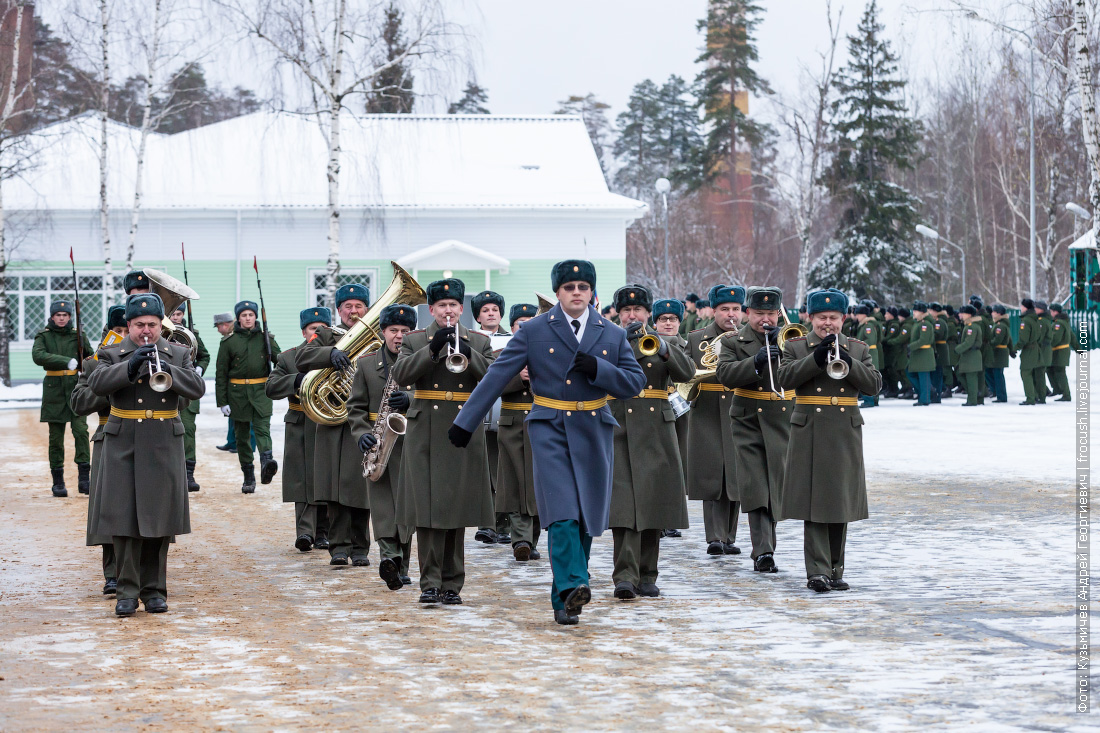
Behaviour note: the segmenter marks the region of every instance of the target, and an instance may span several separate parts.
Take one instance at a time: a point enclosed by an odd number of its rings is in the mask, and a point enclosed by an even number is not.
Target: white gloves
[[[220,408],[220,410],[224,416],[229,417],[231,413],[231,409],[230,406],[226,405]]]
[[[77,359],[73,358],[68,362],[67,369],[72,370],[76,369],[78,364]]]
[[[203,372],[202,366],[196,365],[195,364],[194,369],[195,371],[198,376],[202,376]]]

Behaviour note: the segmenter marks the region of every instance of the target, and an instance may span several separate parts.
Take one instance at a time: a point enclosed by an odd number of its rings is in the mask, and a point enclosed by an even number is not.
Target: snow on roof
[[[1097,249],[1096,240],[1094,231],[1090,228],[1085,234],[1069,245],[1069,249],[1073,250],[1080,249]]]
[[[646,204],[609,192],[582,120],[572,116],[344,115],[341,119],[341,204],[347,208],[370,207],[431,209],[492,208],[604,210],[636,217],[644,213]],[[259,112],[173,135],[152,134],[147,138],[142,209],[326,208],[328,143],[314,118],[286,113]],[[13,209],[98,209],[99,176],[98,161],[99,121],[91,114],[46,127],[34,142],[41,148],[34,168],[19,178],[5,182],[5,205]],[[132,204],[140,131],[112,121],[109,125],[109,201],[113,208],[129,209]]]

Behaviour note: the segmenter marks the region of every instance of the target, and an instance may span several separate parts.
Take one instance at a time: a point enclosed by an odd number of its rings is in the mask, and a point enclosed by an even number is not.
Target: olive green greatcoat
[[[940,315],[933,318],[935,326],[934,335],[934,347],[936,367],[946,371],[951,366],[950,353],[952,346],[949,342],[949,330],[947,317],[944,315]]]
[[[1010,364],[1010,357],[1015,358],[1016,352],[1012,342],[1010,322],[1006,319],[993,324],[991,331],[990,344],[994,355],[992,364],[990,368],[1007,368]]]
[[[734,394],[730,411],[741,510],[747,512],[766,507],[774,518],[780,515],[780,502],[790,431],[790,421],[793,405],[793,394],[785,393],[786,399],[756,399]],[[763,374],[756,374],[754,358],[764,344],[764,336],[745,324],[735,339],[725,339],[718,367],[718,380],[727,387],[744,389],[764,397],[773,396],[771,378],[765,366]],[[780,386],[777,362],[772,362],[776,389]]]
[[[1038,368],[1040,364],[1039,344],[1038,340],[1040,332],[1037,315],[1034,310],[1026,310],[1021,315],[1017,343],[1020,356],[1020,368],[1024,370]]]
[[[1072,329],[1068,314],[1063,313],[1052,320],[1051,334],[1052,358],[1051,367],[1068,367],[1070,363],[1070,355],[1073,349],[1071,343],[1073,336]]]
[[[34,363],[48,371],[67,371],[71,360],[78,358],[77,332],[72,323],[64,328],[59,328],[52,321],[36,334],[31,352]],[[78,374],[59,376],[44,376],[40,413],[40,422],[55,423],[65,423],[74,421],[77,417],[70,405],[70,396],[78,381]],[[85,358],[94,353],[86,336],[83,341]]]
[[[683,529],[689,527],[682,464],[675,427],[675,415],[666,397],[613,400],[608,404],[618,425],[613,434],[614,460],[609,526],[640,531],[651,529]],[[646,390],[657,390],[667,395],[672,384],[686,381],[694,375],[695,365],[685,351],[669,342],[669,357],[667,361],[657,356],[644,356],[639,351],[638,340],[631,341],[632,351],[646,377]]]
[[[868,518],[868,512],[862,440],[863,419],[857,404],[844,406],[796,404],[791,417],[791,430],[783,489],[780,504],[782,514],[775,519],[793,519],[824,523],[844,523]],[[784,389],[796,390],[798,397],[845,397],[858,398],[858,394],[877,394],[881,385],[881,377],[873,367],[867,346],[860,341],[840,336],[841,348],[847,349],[852,361],[848,377],[842,380],[833,379],[814,361],[813,350],[822,340],[812,331],[807,337],[787,341],[780,369],[780,380]]]
[[[724,495],[733,502],[738,500],[732,426],[729,412],[733,397],[729,392],[700,391],[686,416],[689,434],[686,464],[686,485],[688,498],[694,500],[719,501]],[[704,353],[698,348],[704,340],[710,342],[720,334],[716,324],[712,323],[705,328],[691,332],[688,337],[688,354],[693,360],[698,370]],[[730,331],[722,338],[723,343],[736,336],[736,331]],[[717,384],[717,377],[710,377],[704,382]]]
[[[433,321],[427,329],[408,333],[403,340],[400,356],[393,370],[399,386],[412,394],[400,473],[401,495],[406,503],[404,521],[408,526],[441,529],[494,526],[495,520],[483,421],[464,450],[450,444],[447,434],[461,407],[461,402],[417,397],[414,391],[461,392],[470,393],[485,374],[494,357],[489,338],[458,325],[459,338],[468,343],[471,351],[468,368],[458,375],[448,371],[444,362],[446,348],[433,360],[429,345],[439,326]]]
[[[914,321],[910,332],[909,345],[909,360],[908,371],[916,373],[934,371],[936,367],[935,342],[935,320],[930,316],[926,316],[919,321]]]
[[[352,437],[358,442],[359,437],[374,430],[375,418],[380,411],[382,394],[385,390],[387,379],[387,363],[391,370],[398,356],[387,351],[384,362],[382,351],[374,351],[358,359],[351,397],[348,402],[348,420]],[[413,528],[401,521],[404,505],[399,492],[403,437],[397,437],[385,471],[376,483],[367,479],[371,520],[376,538],[397,538],[404,544],[411,539]],[[401,388],[395,385],[395,391]]]
[[[86,528],[86,546],[110,544],[114,541],[110,535],[101,535],[92,533],[93,517],[93,510],[98,507],[97,498],[97,481],[102,462],[102,449],[104,433],[104,422],[110,413],[110,402],[107,397],[96,395],[88,385],[88,375],[101,364],[97,359],[90,356],[85,359],[78,377],[78,381],[71,395],[70,403],[75,415],[82,416],[97,414],[100,423],[91,438],[92,450],[90,466],[88,509]]]
[[[881,343],[883,339],[883,324],[872,318],[868,318],[860,327],[857,334],[862,341],[867,344],[871,354],[873,366],[878,370],[881,370],[883,366],[883,349]]]
[[[899,377],[904,385],[908,383],[904,373],[909,370],[909,352],[908,348],[911,338],[911,331],[915,322],[910,318],[903,320],[897,319],[898,325],[889,342],[894,348],[892,367],[899,372]]]
[[[197,350],[194,364],[202,369],[203,375],[206,375],[211,360],[211,356],[198,333],[194,333],[197,344]],[[187,412],[196,415],[200,413],[200,400],[191,400],[186,409]]]
[[[952,367],[956,366],[958,362],[958,356],[953,347],[958,343],[958,337],[959,325],[955,317],[947,317],[947,336],[949,351],[949,362]]]
[[[994,350],[992,343],[992,336],[993,322],[991,316],[983,314],[973,321],[976,325],[980,322],[982,332],[983,342],[981,348],[983,368],[992,368],[995,359]],[[965,329],[960,325],[960,327],[956,332],[959,341],[961,342],[962,338],[960,331]]]
[[[895,342],[901,323],[897,318],[892,318],[891,320],[882,322],[883,328],[881,344],[881,348],[883,351],[883,368],[891,370],[895,368],[896,360],[896,354],[898,347]]]
[[[502,406],[499,420],[498,435],[497,491],[495,499],[496,511],[503,513],[517,513],[537,518],[538,512],[534,490],[532,450],[525,420],[531,409],[508,409],[505,404],[532,405],[533,395],[528,384],[518,374],[507,386],[501,396]]]
[[[98,508],[90,531],[93,535],[144,538],[166,537],[190,532],[189,514],[183,438],[184,426],[179,417],[167,419],[125,419],[112,415],[104,429],[101,463],[95,494]],[[137,346],[127,337],[121,344],[98,350],[100,366],[91,371],[88,378],[89,387],[96,395],[108,397],[113,408],[132,411],[141,410],[171,411],[186,407],[187,400],[201,398],[205,391],[205,382],[193,370],[188,349],[160,338],[156,343],[162,365],[174,378],[171,389],[162,393],[151,390],[145,369],[132,384],[128,375],[128,360]]]
[[[331,426],[321,424],[315,425],[315,437],[313,445],[313,481],[314,499],[318,502],[332,502],[355,508],[370,509],[368,481],[362,474],[362,452],[358,449],[357,439],[347,421],[339,425]],[[298,347],[294,358],[296,369],[303,372],[331,367],[331,354],[340,336],[329,326],[320,326],[311,340]],[[356,354],[347,354],[351,359]]]
[[[958,366],[960,374],[983,372],[982,346],[984,342],[984,327],[980,320],[976,318],[969,324],[963,326],[960,335],[960,343],[954,347],[960,358]]]
[[[316,503],[313,488],[313,462],[316,425],[303,413],[295,384],[299,373],[294,358],[304,343],[281,352],[265,386],[265,394],[273,400],[287,398],[290,406],[284,418],[284,453],[279,475],[282,483],[282,501],[289,503]]]
[[[238,324],[232,333],[220,341],[216,365],[216,401],[219,408],[228,405],[231,409],[230,419],[240,422],[252,422],[254,418],[270,418],[273,413],[272,399],[265,393],[265,383],[247,385],[230,383],[230,379],[260,379],[268,376],[273,365],[267,361],[263,332],[258,323],[250,330],[245,330]],[[272,335],[271,346],[273,359],[278,356],[280,348]]]
[[[1039,367],[1048,367],[1052,365],[1052,321],[1045,311],[1044,314],[1037,316],[1039,331],[1037,340],[1039,345]]]
[[[681,467],[685,476],[685,491],[686,489],[686,465],[688,453],[688,418],[689,412],[681,415],[675,422],[678,446],[681,458]],[[678,335],[674,337],[667,337],[666,340],[682,349],[687,353],[688,344],[687,340]]]
[[[685,336],[692,331],[697,329],[699,324],[700,318],[697,312],[685,311],[684,317],[678,329],[680,336]]]

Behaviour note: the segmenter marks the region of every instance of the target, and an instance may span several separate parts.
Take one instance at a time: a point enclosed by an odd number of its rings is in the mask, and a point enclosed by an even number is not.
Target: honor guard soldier
[[[465,527],[491,526],[494,519],[483,424],[472,429],[469,450],[461,451],[447,442],[447,431],[494,358],[489,337],[460,325],[465,290],[462,280],[448,278],[430,283],[425,292],[433,321],[425,330],[409,332],[403,339],[400,356],[394,368],[394,379],[406,390],[414,390],[412,404],[407,413],[408,423],[401,461],[401,494],[407,506],[405,524],[416,527],[422,603],[462,604],[460,593],[465,579],[463,542]]]
[[[125,275],[123,281],[123,289],[126,295],[150,293],[150,283],[143,270],[134,270]]]
[[[92,535],[112,535],[117,565],[116,615],[129,616],[136,612],[139,598],[149,613],[167,612],[166,560],[171,537],[190,532],[183,438],[185,429],[178,415],[181,402],[202,398],[206,383],[195,373],[186,347],[168,342],[161,335],[164,312],[159,296],[149,293],[128,296],[125,313],[128,335],[119,345],[101,349],[98,354],[99,365],[88,375],[88,385],[95,394],[110,398],[110,417],[104,428],[101,465],[98,477]]]
[[[908,367],[909,377],[917,394],[917,407],[941,402],[940,393],[933,389],[932,375],[936,368],[935,343],[935,322],[928,312],[928,305],[922,301],[916,301],[913,306],[913,318],[908,345],[909,353],[909,363]]]
[[[513,555],[516,561],[525,562],[542,557],[536,548],[541,530],[534,488],[532,452],[529,434],[525,420],[533,408],[533,394],[530,387],[530,378],[526,367],[509,382],[501,396],[501,408],[498,433],[499,457],[496,465],[497,479],[496,510],[508,514]],[[518,303],[512,306],[509,314],[510,328],[513,334],[536,315],[538,309],[534,304]]]
[[[693,330],[696,330],[698,322],[700,318],[697,309],[698,296],[692,292],[687,295],[683,303],[682,303],[684,310],[679,327],[679,336],[684,337]]]
[[[288,410],[284,418],[284,447],[281,477],[283,502],[295,504],[295,547],[301,552],[328,548],[328,515],[326,506],[317,499],[314,481],[314,467],[316,424],[306,416],[301,405],[299,391],[307,372],[299,371],[295,363],[297,352],[308,343],[318,328],[331,326],[331,310],[326,307],[312,307],[300,311],[300,326],[304,342],[279,353],[274,368],[265,385],[265,394],[273,400],[288,398]]]
[[[1004,370],[1009,366],[1010,358],[1015,358],[1016,352],[1012,339],[1012,335],[1007,311],[1003,305],[995,304],[992,308],[992,318],[993,322],[990,339],[993,356],[991,362],[992,366],[986,369],[986,380],[991,383],[995,402],[1007,403],[1007,395]]]
[[[779,377],[782,388],[796,390],[779,519],[804,520],[804,552],[809,588],[817,592],[849,589],[843,578],[847,523],[868,518],[868,510],[862,444],[862,419],[856,394],[875,394],[882,380],[872,364],[870,351],[863,342],[838,334],[848,297],[836,289],[812,292],[807,303],[813,330],[805,337],[786,341]],[[838,357],[835,342],[839,340],[839,359],[845,367],[830,365]]]
[[[49,320],[46,326],[36,334],[31,352],[34,363],[45,369],[40,412],[40,421],[48,424],[49,445],[48,454],[53,484],[51,490],[54,497],[68,496],[64,478],[64,442],[66,425],[70,426],[74,442],[75,461],[78,471],[78,492],[89,493],[90,452],[86,417],[76,415],[70,404],[70,397],[78,381],[78,356],[87,356],[93,353],[87,338],[78,333],[73,322],[73,301],[65,299],[51,303]]]
[[[714,309],[709,299],[700,299],[696,305],[699,318],[695,330],[701,330],[706,328],[714,322]]]
[[[622,330],[598,314],[591,304],[597,282],[594,264],[583,260],[565,260],[552,267],[552,286],[559,302],[548,312],[526,323],[506,346],[447,433],[452,443],[479,452],[477,436],[486,413],[516,375],[527,367],[535,405],[526,419],[531,441],[536,500],[541,523],[547,531],[553,578],[551,600],[557,624],[576,625],[584,605],[591,599],[588,565],[592,539],[608,529],[613,475],[613,432],[617,424],[607,405],[608,395],[625,400],[639,394],[647,382]]]
[[[115,594],[117,586],[117,570],[112,536],[92,533],[93,518],[99,507],[97,487],[98,476],[102,466],[102,450],[104,430],[110,415],[110,402],[107,397],[96,395],[88,385],[88,376],[101,362],[91,353],[84,360],[78,382],[71,395],[71,405],[74,412],[82,416],[97,414],[98,426],[92,437],[90,492],[86,528],[86,546],[101,546],[102,567],[104,578],[103,595]],[[104,339],[110,331],[120,338],[127,335],[124,305],[109,306],[106,326],[103,332]]]
[[[1040,370],[1040,347],[1039,342],[1040,328],[1038,319],[1032,299],[1026,298],[1021,301],[1022,311],[1020,315],[1020,323],[1016,344],[1020,357],[1020,372],[1026,399],[1020,405],[1033,405],[1037,403],[1038,395],[1036,388],[1036,372]]]
[[[370,506],[367,481],[362,472],[362,455],[352,425],[346,420],[338,425],[317,424],[313,448],[313,479],[315,500],[327,503],[329,521],[330,565],[346,566],[350,560],[353,566],[368,567]],[[343,372],[354,369],[350,356],[336,346],[343,333],[352,328],[368,313],[369,291],[365,284],[350,283],[339,287],[334,295],[341,332],[322,324],[308,341],[299,347],[294,358],[297,371],[304,372],[332,367]]]
[[[1052,321],[1047,312],[1047,304],[1043,301],[1035,301],[1034,306],[1039,328],[1038,342],[1039,346],[1039,360],[1036,370],[1033,372],[1037,404],[1046,404],[1046,398],[1048,394],[1047,383],[1047,371],[1052,364],[1052,340],[1053,326]]]
[[[186,470],[188,490],[193,492],[200,490],[200,486],[195,479],[194,474],[196,466],[196,417],[200,410],[199,400],[193,400],[181,413],[181,418],[185,427],[185,440]],[[198,333],[194,333],[197,345],[197,350],[194,365],[197,374],[201,377],[208,368],[211,357]],[[181,304],[169,317],[174,324],[179,325],[183,323],[186,307],[186,302]]]
[[[505,302],[502,296],[490,290],[485,290],[472,297],[471,302],[472,317],[479,326],[482,333],[490,338],[492,344],[492,336],[508,336],[509,332],[501,326],[504,313]],[[479,527],[474,536],[476,540],[489,544],[497,543],[508,544],[511,540],[507,513],[495,510],[495,527]],[[486,441],[492,491],[495,506],[498,492],[497,479],[497,471],[499,450],[497,425],[491,422],[486,429]],[[499,351],[499,347],[495,347],[494,352]]]
[[[683,322],[686,317],[686,305],[677,299],[664,299],[654,302],[652,316],[657,333],[663,337],[671,346],[675,346],[687,353],[688,341],[681,335]],[[683,472],[688,450],[688,419],[685,411],[678,415],[675,422],[678,447],[681,459],[681,468]],[[674,528],[665,528],[662,537],[682,537],[681,530]]]
[[[880,343],[880,349],[882,353],[882,372],[884,384],[883,396],[887,398],[899,397],[898,378],[895,368],[897,346],[895,342],[901,323],[898,317],[898,309],[892,306],[883,311],[883,326],[882,339]],[[808,318],[802,322],[808,326]]]
[[[903,307],[898,307],[898,314],[899,325],[894,341],[895,347],[895,368],[900,384],[900,392],[898,396],[901,399],[913,399],[917,397],[915,384],[911,383],[909,367],[910,361],[909,345],[911,340],[911,332],[915,325],[915,321],[911,317],[910,309]]]
[[[661,595],[657,585],[659,548],[662,531],[667,528],[685,529],[689,526],[681,458],[675,430],[676,416],[668,401],[669,391],[673,384],[690,380],[695,374],[694,363],[683,348],[670,344],[665,337],[653,335],[646,327],[652,308],[650,292],[639,284],[629,284],[614,292],[614,303],[633,353],[646,377],[645,387],[634,397],[612,401],[611,413],[619,425],[614,431],[613,483],[609,524],[613,534],[614,596],[622,600]]]
[[[879,371],[882,367],[882,351],[881,347],[882,333],[882,324],[871,316],[871,306],[866,302],[856,307],[855,316],[859,325],[855,336],[866,343],[871,354],[873,367]],[[879,404],[879,394],[873,395],[861,395],[862,408],[874,407]]]
[[[775,529],[779,508],[789,436],[793,393],[786,393],[779,386],[780,347],[777,343],[781,290],[773,287],[750,288],[745,304],[748,320],[736,336],[723,339],[717,371],[718,382],[734,391],[729,411],[741,508],[748,517],[755,571],[773,573],[778,571],[774,558],[776,539]]]
[[[941,398],[950,397],[951,391],[948,387],[951,373],[950,354],[953,344],[949,344],[950,334],[948,323],[941,304],[933,302],[929,304],[929,315],[934,324],[934,335],[935,369],[932,373],[932,388]],[[859,337],[858,333],[852,336]]]
[[[213,317],[214,326],[220,335],[220,340],[223,341],[232,334],[236,323],[233,313],[228,312],[217,314]],[[227,417],[227,442],[223,445],[215,447],[219,450],[236,453],[236,443],[232,417]],[[256,449],[254,433],[251,433],[251,445],[253,450]]]
[[[348,421],[361,453],[366,454],[378,445],[375,431],[384,412],[406,414],[411,403],[409,394],[396,386],[391,374],[405,336],[417,326],[416,307],[395,303],[383,309],[379,318],[379,328],[384,340],[383,347],[360,358],[357,365],[351,396],[348,402]],[[380,554],[379,575],[390,590],[397,590],[410,583],[409,572],[412,529],[404,523],[402,516],[404,505],[399,493],[403,437],[395,434],[389,436],[393,444],[385,470],[377,480],[367,482],[374,531]],[[381,403],[388,386],[390,390],[386,406]]]
[[[1060,304],[1055,303],[1050,306],[1050,311],[1053,315],[1051,327],[1051,337],[1052,358],[1051,365],[1047,370],[1051,387],[1051,395],[1061,395],[1057,401],[1073,401],[1066,372],[1070,361],[1072,330],[1068,315]]]
[[[982,347],[984,339],[984,328],[974,306],[966,305],[958,309],[964,326],[960,334],[960,342],[954,347],[959,356],[959,374],[965,385],[967,396],[964,406],[975,406],[984,403],[986,388],[982,363]]]
[[[708,555],[740,554],[740,549],[735,546],[739,509],[732,426],[729,414],[732,403],[731,390],[718,383],[716,375],[699,381],[698,394],[687,416],[689,436],[686,477],[688,499],[703,500],[703,514]],[[741,311],[746,295],[745,289],[739,286],[716,285],[709,292],[708,301],[714,305],[715,320],[709,325],[688,335],[688,353],[695,362],[697,369],[716,369],[717,362],[704,366],[703,359],[715,356],[740,329]]]
[[[232,333],[220,342],[216,366],[216,400],[222,414],[232,419],[239,463],[243,474],[242,493],[252,494],[256,488],[253,452],[250,441],[250,430],[255,435],[261,463],[261,483],[269,484],[278,470],[278,463],[273,459],[270,420],[273,413],[272,399],[266,395],[265,386],[280,350],[273,336],[266,334],[257,320],[258,306],[255,302],[246,300],[235,304],[236,323]],[[270,362],[265,341],[270,338]]]

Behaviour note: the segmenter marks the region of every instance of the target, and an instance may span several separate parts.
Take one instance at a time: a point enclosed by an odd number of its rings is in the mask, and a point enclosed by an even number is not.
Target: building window
[[[342,268],[337,277],[337,287],[352,283],[358,283],[366,285],[371,295],[372,300],[377,295],[375,286],[377,281],[378,273],[378,268]],[[311,301],[317,306],[325,306],[328,295],[327,290],[327,272],[323,269],[310,269],[308,273],[311,296]]]
[[[7,276],[7,300],[9,308],[9,340],[15,345],[31,345],[38,331],[47,325],[49,304],[55,300],[74,299],[74,284],[71,272],[49,272],[41,273],[17,271]],[[89,341],[96,344],[105,321],[104,274],[100,273],[78,273],[80,294],[81,324]],[[109,296],[111,303],[121,303],[124,296],[122,290],[123,276],[115,276],[115,289]]]

